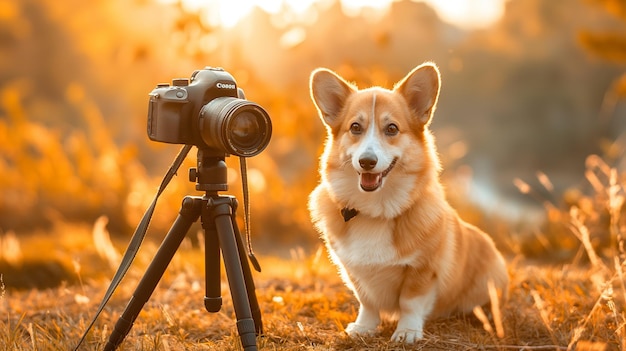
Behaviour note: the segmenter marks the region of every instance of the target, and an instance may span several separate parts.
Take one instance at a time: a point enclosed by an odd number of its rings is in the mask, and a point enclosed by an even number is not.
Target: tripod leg
[[[236,241],[245,281],[249,303],[250,303],[251,312],[254,320],[257,335],[261,335],[263,332],[263,327],[260,309],[255,290],[255,286],[252,274],[242,238],[237,224],[234,212],[231,221],[234,229]]]
[[[205,234],[205,283],[206,295],[204,298],[204,302],[206,310],[213,313],[218,312],[221,308],[222,304],[220,275],[221,275],[220,269],[221,265],[220,264],[221,258],[219,241],[214,221],[206,216],[202,216],[202,224]]]
[[[150,264],[127,305],[122,315],[116,324],[112,333],[105,347],[105,351],[113,351],[119,346],[130,330],[135,320],[143,307],[150,297],[155,288],[190,227],[199,217],[204,204],[206,203],[202,198],[192,197],[185,197],[178,216],[169,231]]]
[[[242,346],[245,351],[257,351],[255,328],[255,324],[252,315],[244,278],[243,271],[231,218],[232,216],[232,204],[230,198],[220,198],[218,203],[218,199],[214,199],[213,211],[216,227],[227,275],[236,316],[237,318],[237,326]]]

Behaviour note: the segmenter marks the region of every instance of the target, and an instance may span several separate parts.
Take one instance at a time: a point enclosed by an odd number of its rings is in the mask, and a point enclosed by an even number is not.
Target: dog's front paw
[[[391,341],[396,342],[400,342],[412,344],[419,340],[423,338],[423,333],[421,330],[407,329],[397,329],[391,337]]]
[[[376,329],[376,326],[372,327],[367,325],[358,324],[355,322],[351,323],[349,323],[345,330],[346,333],[351,337],[358,336],[356,335],[370,336],[374,334]]]

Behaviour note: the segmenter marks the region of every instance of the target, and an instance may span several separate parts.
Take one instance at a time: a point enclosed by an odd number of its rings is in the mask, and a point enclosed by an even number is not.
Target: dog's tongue
[[[360,184],[362,189],[366,191],[373,191],[377,189],[381,184],[382,178],[382,174],[380,173],[372,174],[374,173],[362,173],[360,179]]]

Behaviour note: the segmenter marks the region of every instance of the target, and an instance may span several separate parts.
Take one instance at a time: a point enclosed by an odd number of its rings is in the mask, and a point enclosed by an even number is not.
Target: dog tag
[[[341,213],[343,217],[345,222],[347,222],[358,214],[358,210],[357,210],[353,208],[349,209],[346,207],[341,210]]]

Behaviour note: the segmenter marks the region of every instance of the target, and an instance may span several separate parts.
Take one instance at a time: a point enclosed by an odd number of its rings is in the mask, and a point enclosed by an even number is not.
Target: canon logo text
[[[237,87],[233,84],[223,83],[219,83],[219,81],[216,85],[217,88],[222,89],[234,89]]]

